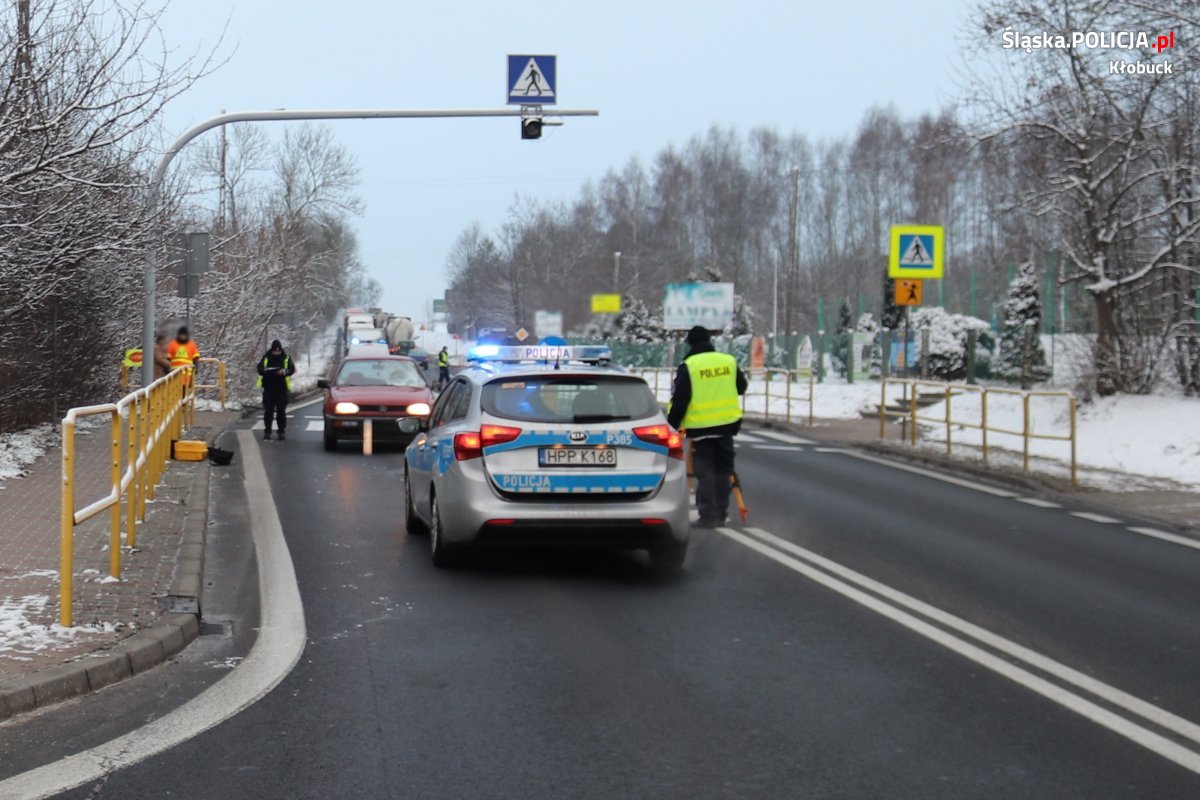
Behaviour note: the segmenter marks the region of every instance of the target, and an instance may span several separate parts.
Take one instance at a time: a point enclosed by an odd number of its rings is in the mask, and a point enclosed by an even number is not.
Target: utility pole
[[[620,267],[621,251],[614,251],[613,256],[613,293],[620,293],[619,285]]]
[[[183,132],[162,155],[151,177],[148,188],[149,218],[156,223],[161,211],[161,190],[167,170],[175,157],[188,143],[209,130],[240,122],[299,121],[312,120],[488,118],[514,117],[524,121],[531,114],[525,108],[502,108],[498,109],[371,109],[293,110],[284,109],[223,113],[200,122]],[[157,248],[152,244],[146,248],[143,269],[143,304],[142,337],[144,354],[152,354],[154,347],[157,265]],[[592,109],[557,109],[547,113],[549,117],[598,116],[600,111]],[[153,382],[153,358],[143,357],[143,386]]]
[[[797,236],[799,189],[799,168],[794,166],[791,170],[792,183],[789,207],[789,240],[787,293],[785,299],[785,337],[788,369],[794,367],[796,357],[793,326],[794,322],[794,300],[798,268],[798,245]]]
[[[219,162],[219,183],[220,187],[219,206],[219,224],[223,228],[226,222],[227,176],[227,127],[222,125],[220,129]],[[221,114],[226,113],[223,108]]]

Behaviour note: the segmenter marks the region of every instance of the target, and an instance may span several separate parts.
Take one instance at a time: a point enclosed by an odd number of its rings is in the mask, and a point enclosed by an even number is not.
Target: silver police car
[[[504,347],[483,344],[470,353],[476,363],[458,374],[439,396],[423,428],[405,452],[406,523],[411,532],[428,532],[434,564],[451,565],[466,549],[510,545],[582,545],[647,550],[655,567],[668,570],[681,568],[687,552],[689,523],[687,480],[683,437],[669,426],[645,381],[607,363],[609,348],[552,346]]]

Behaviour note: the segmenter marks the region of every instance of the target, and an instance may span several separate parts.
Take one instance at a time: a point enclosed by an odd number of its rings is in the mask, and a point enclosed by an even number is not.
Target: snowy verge
[[[57,442],[59,432],[56,426],[47,423],[26,430],[0,435],[0,481],[12,478],[21,477],[26,474],[26,468]]]

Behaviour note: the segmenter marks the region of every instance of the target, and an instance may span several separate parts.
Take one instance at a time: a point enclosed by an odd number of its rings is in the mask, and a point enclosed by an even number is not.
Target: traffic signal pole
[[[481,118],[504,117],[527,118],[533,113],[527,108],[501,108],[497,109],[415,109],[271,110],[223,113],[200,122],[183,132],[162,155],[151,178],[148,201],[151,220],[155,220],[161,209],[161,189],[167,171],[175,156],[190,142],[207,131],[229,124],[245,122],[307,121],[332,120]],[[143,350],[142,375],[143,385],[148,386],[153,380],[157,261],[157,248],[152,242],[147,248],[144,263],[142,346]],[[538,109],[538,116],[555,117],[599,116],[599,111],[594,109]]]

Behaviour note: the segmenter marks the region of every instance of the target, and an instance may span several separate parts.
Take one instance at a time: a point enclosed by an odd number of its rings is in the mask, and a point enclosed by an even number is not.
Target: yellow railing
[[[760,371],[763,377],[763,393],[755,392],[755,381],[757,374],[750,374],[750,384],[746,392],[742,397],[743,414],[758,414],[756,410],[748,410],[747,399],[762,396],[764,401],[762,416],[768,421],[772,418],[771,401],[781,399],[785,400],[783,418],[789,425],[793,420],[793,404],[798,402],[810,428],[814,422],[814,375],[812,370],[790,370],[778,368],[767,368]],[[783,378],[782,391],[772,394],[772,382],[778,382],[777,378]],[[805,386],[806,390],[803,394],[798,395],[793,387]],[[781,415],[775,414],[776,419]]]
[[[148,386],[129,393],[117,402],[69,409],[62,422],[62,481],[60,505],[60,623],[67,628],[73,624],[74,535],[75,527],[107,510],[109,514],[109,574],[118,580],[122,575],[122,515],[129,547],[137,546],[137,522],[145,520],[147,502],[154,500],[156,488],[170,456],[171,442],[179,438],[183,430],[194,422],[196,390],[218,387],[224,400],[224,364],[210,358],[218,365],[218,385],[188,387],[192,367],[179,368]],[[101,415],[109,416],[111,449],[109,491],[105,496],[79,509],[75,509],[76,467],[75,433],[78,420]]]
[[[993,446],[988,435],[1006,435],[1020,438],[1022,443],[1023,471],[1029,472],[1032,440],[1069,442],[1070,475],[1072,486],[1077,484],[1076,397],[1069,391],[1029,391],[1004,387],[989,387],[895,378],[886,378],[881,383],[879,410],[879,435],[882,440],[886,435],[886,421],[890,418],[904,421],[907,426],[906,435],[912,445],[917,443],[919,423],[944,429],[946,456],[952,455],[954,430],[979,430],[984,465],[989,464],[989,451]],[[1035,430],[1032,402],[1036,398],[1060,399],[1065,402],[1067,413],[1067,432],[1042,433]],[[1017,397],[1020,407],[1020,429],[997,425],[989,403],[995,397]],[[921,399],[935,396],[942,406],[940,415],[921,414]],[[979,398],[977,411],[963,410],[961,403],[955,404],[955,398],[977,394]],[[888,386],[901,386],[900,407],[894,410],[888,408]]]
[[[741,399],[743,414],[752,414],[769,420],[773,418],[783,419],[790,424],[797,417],[806,418],[809,426],[814,424],[814,376],[812,370],[790,370],[771,368],[749,376],[750,386]],[[665,403],[670,400],[675,370],[661,367],[632,367],[629,371],[642,377],[650,386],[657,401]],[[747,398],[763,398],[764,403],[762,412],[747,407]],[[784,412],[773,414],[771,408],[771,400],[784,400]],[[763,391],[756,391],[755,380],[761,374],[764,379]],[[784,383],[773,394],[772,383],[778,384],[781,377]],[[802,386],[807,390],[801,394],[795,390]]]
[[[227,397],[226,378],[226,366],[224,362],[215,358],[200,358],[199,363],[197,381],[203,376],[204,365],[217,365],[216,383],[198,383],[195,387],[196,392],[217,390],[220,407],[224,410]],[[130,366],[122,364],[120,372],[119,386],[122,395],[128,392],[133,376],[141,376],[141,365]]]

